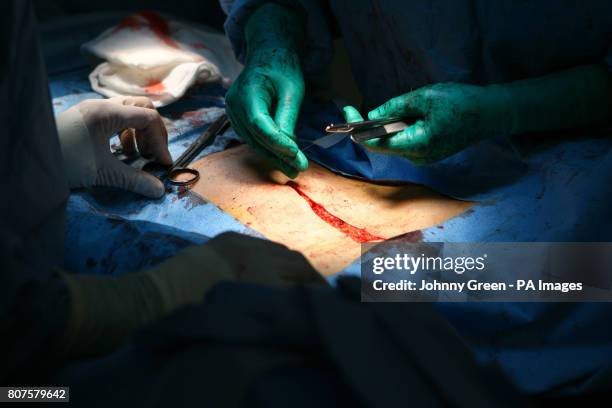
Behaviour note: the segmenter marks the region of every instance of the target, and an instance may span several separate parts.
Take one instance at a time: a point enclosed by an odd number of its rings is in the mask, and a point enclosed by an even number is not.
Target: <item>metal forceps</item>
[[[200,177],[200,171],[187,167],[203,149],[212,144],[216,136],[224,132],[229,126],[228,116],[224,113],[209,126],[177,159],[160,179],[167,179],[170,184],[178,186],[188,186],[197,182]]]

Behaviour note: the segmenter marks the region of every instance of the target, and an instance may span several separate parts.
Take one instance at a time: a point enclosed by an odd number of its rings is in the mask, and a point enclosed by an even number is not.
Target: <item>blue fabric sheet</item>
[[[308,122],[301,127],[300,138],[311,159],[341,172],[370,179],[394,179],[426,184],[446,194],[478,202],[471,210],[444,223],[422,231],[424,242],[451,242],[612,241],[612,186],[608,181],[612,168],[612,140],[579,135],[559,141],[543,137],[540,141],[495,139],[478,144],[435,165],[416,168],[406,160],[372,153],[347,140],[329,149],[308,146],[325,124],[339,122],[338,114],[323,114],[313,109]],[[511,303],[438,303],[438,308],[464,337],[482,363],[499,365],[514,384],[527,393],[553,392],[563,394],[608,387],[612,379],[612,329],[605,323],[612,312],[612,305],[608,303],[557,304]],[[355,262],[344,271],[343,275],[360,274],[359,263]]]
[[[306,150],[311,158],[337,171],[366,178],[406,180],[426,184],[452,196],[479,201],[473,209],[444,223],[422,231],[423,240],[449,242],[476,241],[610,241],[610,231],[612,187],[607,179],[612,172],[612,143],[609,139],[581,137],[558,143],[545,141],[535,144],[522,143],[518,140],[492,140],[473,147],[434,166],[418,169],[405,160],[370,153],[347,141],[327,150],[312,146]],[[482,362],[499,364],[516,385],[526,392],[546,392],[570,393],[601,385],[596,382],[612,365],[612,329],[606,323],[612,311],[609,304],[455,304],[439,304],[439,309],[464,337]],[[119,274],[153,266],[190,243],[201,243],[223,231],[236,231],[252,235],[256,233],[213,205],[194,195],[174,190],[158,201],[147,200],[128,193],[111,189],[97,189],[72,193],[68,207],[65,265],[69,270],[85,273]],[[223,89],[214,85],[195,90],[183,100],[160,111],[168,120],[171,154],[175,157],[216,117],[223,105]],[[90,92],[85,69],[53,76],[50,84],[56,112],[62,111],[80,100],[99,96]],[[299,126],[300,142],[306,147],[308,140],[319,136],[324,124],[339,120],[338,112],[333,106],[307,105]],[[235,137],[230,130],[202,155],[221,150]],[[359,274],[357,262],[338,275]]]
[[[299,127],[300,143],[311,159],[339,172],[374,180],[399,180],[427,185],[442,193],[461,199],[476,201],[480,203],[469,212],[438,226],[423,231],[425,241],[459,242],[480,241],[610,241],[612,237],[611,223],[612,209],[608,202],[612,196],[612,187],[607,179],[612,170],[612,139],[589,137],[589,133],[563,137],[532,136],[513,139],[500,138],[484,141],[438,163],[427,166],[415,166],[405,159],[371,152],[348,139],[327,149],[312,145],[310,141],[321,136],[321,131],[327,124],[343,120],[335,108],[330,105],[321,110],[321,106],[306,107],[305,118]]]
[[[260,236],[257,232],[246,227],[214,205],[191,193],[175,188],[159,200],[149,200],[131,193],[109,188],[75,191],[69,199],[64,266],[70,271],[86,273],[120,274],[152,266],[163,260],[190,243],[201,243],[213,236],[226,231],[234,231],[255,236]],[[181,101],[161,110],[161,114],[166,118],[169,132],[169,148],[173,158],[177,158],[194,139],[224,110],[224,89],[219,86],[209,86],[193,92]],[[87,79],[88,69],[80,69],[51,77],[50,83],[54,108],[57,114],[84,99],[101,97],[91,91]],[[224,149],[236,136],[231,130],[216,139],[215,143],[204,150],[200,157]],[[126,248],[134,240],[143,243],[138,250]],[[110,145],[120,143],[116,137]]]

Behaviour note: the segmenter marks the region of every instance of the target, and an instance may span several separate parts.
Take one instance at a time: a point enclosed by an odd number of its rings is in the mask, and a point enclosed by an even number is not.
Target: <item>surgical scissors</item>
[[[326,135],[315,140],[309,145],[301,150],[305,150],[315,145],[324,148],[328,148],[338,143],[349,136],[354,143],[361,143],[367,140],[383,137],[394,134],[410,126],[401,118],[384,118],[386,119],[370,120],[358,122],[335,124],[328,125],[325,129]]]
[[[169,183],[178,186],[189,186],[199,181],[200,175],[198,170],[187,167],[203,149],[213,143],[216,136],[223,133],[229,126],[228,116],[224,113],[210,125],[176,160],[173,164],[162,177],[167,179]]]
[[[385,125],[397,122],[402,122],[402,118],[383,118],[385,119],[369,120],[349,123],[333,124],[328,125],[325,129],[325,133],[355,133],[382,127]]]

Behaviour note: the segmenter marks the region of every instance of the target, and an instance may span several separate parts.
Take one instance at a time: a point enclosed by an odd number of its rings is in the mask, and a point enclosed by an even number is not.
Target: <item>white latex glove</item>
[[[64,352],[72,357],[84,357],[108,352],[116,347],[135,330],[147,323],[160,318],[185,305],[200,303],[213,286],[222,281],[239,281],[274,286],[287,286],[299,284],[326,284],[325,279],[315,271],[303,255],[277,243],[233,233],[225,233],[202,245],[189,247],[157,266],[142,272],[131,273],[118,277],[84,274],[62,274],[69,288],[71,300],[71,313],[65,337],[59,343]]]
[[[164,165],[172,165],[172,159],[167,147],[167,131],[160,116],[147,97],[120,97],[104,100],[85,100],[57,116],[56,120],[64,162],[65,174],[70,188],[100,186],[115,187],[131,191],[154,199],[163,196],[165,190],[162,182],[151,174],[133,168],[116,159],[110,151],[109,140],[117,132],[121,132],[120,138],[125,152],[129,154],[138,150],[143,157],[151,158]]]

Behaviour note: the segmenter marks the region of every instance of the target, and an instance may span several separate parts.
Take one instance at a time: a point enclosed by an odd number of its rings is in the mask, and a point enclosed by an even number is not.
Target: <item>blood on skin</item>
[[[330,213],[325,207],[311,199],[300,187],[297,183],[290,181],[285,184],[294,190],[307,202],[314,213],[322,220],[343,233],[356,242],[361,243],[384,240],[385,238],[373,235],[366,230],[352,225]]]
[[[120,21],[115,30],[121,30],[119,29],[129,28],[132,30],[138,30],[147,25],[152,32],[162,41],[167,45],[174,48],[180,48],[180,46],[171,38],[169,26],[166,20],[155,12],[146,10],[139,12],[135,15],[130,16]],[[141,17],[147,22],[145,23],[136,17],[136,15]]]

